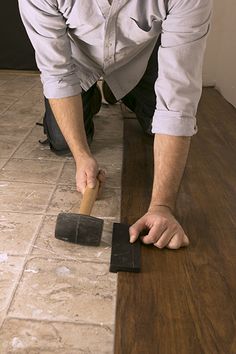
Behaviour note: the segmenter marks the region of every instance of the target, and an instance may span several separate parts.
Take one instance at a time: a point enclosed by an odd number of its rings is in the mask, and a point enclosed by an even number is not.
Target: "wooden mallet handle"
[[[87,187],[83,196],[80,206],[79,210],[79,214],[88,215],[90,215],[95,201],[97,198],[98,193],[99,189],[99,182],[98,179],[95,188],[89,188]]]

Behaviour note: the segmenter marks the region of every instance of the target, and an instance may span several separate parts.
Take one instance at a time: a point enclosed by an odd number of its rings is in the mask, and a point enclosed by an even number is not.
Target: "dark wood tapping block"
[[[112,247],[110,265],[110,272],[117,272],[121,271],[128,272],[140,272],[141,266],[141,248],[140,242],[139,238],[135,243],[132,244],[128,241],[130,240],[129,233],[129,225],[117,223],[113,223]]]

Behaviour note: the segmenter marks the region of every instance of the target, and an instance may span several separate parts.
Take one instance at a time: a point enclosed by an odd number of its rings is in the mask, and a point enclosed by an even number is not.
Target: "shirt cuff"
[[[43,85],[43,88],[44,96],[49,99],[52,98],[62,98],[67,97],[74,96],[81,93],[82,89],[79,83],[78,82],[69,82],[65,80],[62,79],[55,82],[53,79],[50,83],[48,79],[45,83],[43,77],[41,77]]]
[[[152,126],[152,133],[156,133],[168,135],[179,136],[192,136],[196,134],[198,130],[196,124],[196,118],[192,116],[183,116],[180,112],[168,111],[164,111],[156,110],[153,117]]]

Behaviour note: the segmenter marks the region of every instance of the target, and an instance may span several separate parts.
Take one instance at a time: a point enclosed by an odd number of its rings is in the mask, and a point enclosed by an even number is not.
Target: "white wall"
[[[214,7],[211,30],[208,39],[203,72],[203,83],[205,86],[212,85],[216,86],[216,87],[226,99],[236,107],[236,28],[236,0],[214,0]]]

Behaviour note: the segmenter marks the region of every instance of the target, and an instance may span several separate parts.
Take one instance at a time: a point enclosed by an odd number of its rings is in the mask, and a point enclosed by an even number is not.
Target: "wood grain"
[[[116,313],[115,354],[236,354],[236,183],[236,111],[215,89],[204,89],[198,111],[198,120],[199,132],[192,140],[191,149],[179,196],[177,207],[178,218],[190,238],[191,244],[188,248],[175,251],[165,249],[161,251],[153,246],[142,246],[141,264],[142,272],[138,274],[119,273]],[[126,119],[124,129],[124,160],[123,165],[121,222],[132,223],[145,212],[149,203],[152,183],[152,138],[143,135],[136,120]]]

